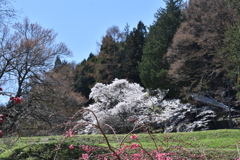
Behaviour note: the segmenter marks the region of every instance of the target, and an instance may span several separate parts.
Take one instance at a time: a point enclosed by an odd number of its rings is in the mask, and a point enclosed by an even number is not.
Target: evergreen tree
[[[128,37],[130,33],[129,29],[130,27],[131,26],[127,23],[124,29],[124,34],[126,39]]]
[[[225,45],[222,52],[226,61],[226,63],[228,70],[228,74],[231,79],[235,79],[236,74],[240,75],[239,74],[239,70],[240,58],[239,51],[240,53],[240,19],[239,21],[240,15],[240,1],[238,0],[228,0],[229,3],[232,7],[236,16],[236,23],[234,23],[234,25],[229,28],[225,35]]]
[[[87,60],[83,60],[79,65],[77,65],[74,75],[75,73],[74,80],[74,85],[75,91],[79,92],[87,98],[88,98],[91,91],[91,87],[95,84],[94,73],[96,61],[96,56],[91,53],[88,58]]]
[[[124,48],[124,55],[125,53],[124,60],[121,62],[123,63],[122,68],[122,78],[124,78],[131,82],[135,82],[140,84],[141,81],[140,80],[138,68],[137,69],[138,64],[141,60],[141,58],[143,54],[143,48],[145,40],[147,33],[146,27],[143,22],[140,21],[138,24],[137,28],[134,28],[128,35],[126,39],[125,47]]]
[[[166,79],[166,74],[168,69],[168,65],[163,58],[166,53],[168,48],[172,41],[174,35],[181,22],[180,14],[181,16],[181,10],[182,0],[165,0],[166,5],[166,9],[160,8],[155,15],[155,19],[154,24],[150,26],[148,34],[146,40],[143,54],[142,61],[139,65],[139,68],[141,81],[145,87],[154,89],[159,88],[169,88],[169,84]]]
[[[239,75],[240,57],[240,53],[239,55],[240,49],[240,22],[238,22],[228,30],[225,35],[226,35],[225,42],[225,46],[222,51],[222,55],[225,63],[224,63],[226,68],[228,72],[228,76],[235,84],[236,80],[236,75]]]
[[[239,88],[240,84],[240,38],[240,19],[239,21],[240,15],[240,1],[238,0],[228,0],[229,3],[232,7],[236,16],[235,17],[237,18],[235,23],[226,31],[225,35],[224,46],[220,52],[220,54],[222,57],[224,64],[224,66],[227,71],[227,78],[231,81],[233,86],[238,86],[234,88]],[[238,100],[240,96],[239,89],[237,94]]]
[[[54,71],[57,72],[59,71],[57,70],[59,70],[63,67],[69,64],[68,63],[66,60],[64,60],[62,61],[59,55],[56,57],[56,59],[54,65]]]
[[[56,57],[54,68],[60,67],[62,64],[62,62],[59,55]]]

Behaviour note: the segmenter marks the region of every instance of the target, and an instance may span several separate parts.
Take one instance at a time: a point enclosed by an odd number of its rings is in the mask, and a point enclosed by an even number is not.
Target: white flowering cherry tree
[[[115,79],[111,84],[107,84],[97,83],[91,90],[89,97],[93,99],[94,103],[88,106],[87,108],[95,113],[100,123],[102,128],[108,133],[113,129],[118,133],[122,133],[131,131],[134,127],[142,125],[159,124],[164,125],[165,132],[178,131],[192,131],[198,128],[206,129],[210,118],[215,116],[214,112],[210,110],[205,107],[199,109],[189,104],[184,104],[180,103],[180,100],[163,100],[167,92],[168,91],[155,90],[153,95],[151,91],[147,91],[142,87],[138,84],[134,83],[130,83],[124,79]],[[97,121],[94,116],[91,112],[84,112],[83,119],[78,122],[82,123],[97,124]],[[98,130],[91,125],[87,125],[85,129],[80,131],[80,133],[98,133]]]

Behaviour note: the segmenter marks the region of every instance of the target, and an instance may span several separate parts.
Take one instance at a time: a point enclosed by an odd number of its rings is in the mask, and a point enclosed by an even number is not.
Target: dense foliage
[[[169,84],[170,82],[166,79],[166,75],[168,71],[169,65],[164,58],[168,48],[172,42],[172,39],[175,33],[181,22],[181,12],[182,0],[166,0],[166,9],[160,8],[155,15],[155,19],[154,23],[150,26],[143,51],[143,55],[142,60],[139,66],[141,80],[145,87],[154,89],[158,88],[162,88],[169,89],[170,85]]]

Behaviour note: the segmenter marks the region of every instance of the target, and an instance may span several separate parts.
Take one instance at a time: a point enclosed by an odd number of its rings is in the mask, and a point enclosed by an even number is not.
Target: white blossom
[[[95,102],[87,107],[95,113],[102,127],[106,124],[110,125],[114,128],[118,128],[119,131],[122,128],[132,129],[136,125],[144,125],[148,124],[155,125],[164,125],[165,129],[165,132],[180,131],[193,131],[199,129],[207,129],[208,124],[209,120],[215,116],[214,112],[206,106],[201,108],[197,108],[189,103],[185,104],[181,103],[179,99],[167,100],[163,100],[167,92],[168,91],[162,90],[155,90],[153,95],[150,91],[145,91],[143,87],[138,84],[134,83],[130,83],[124,79],[115,79],[111,84],[105,85],[107,84],[98,83],[91,89],[90,98],[94,99]],[[92,113],[86,112],[84,115],[84,120],[93,124],[97,124],[96,120]],[[93,128],[92,126],[87,126],[85,130],[79,133],[98,133],[98,130]],[[135,119],[134,123],[131,119]]]

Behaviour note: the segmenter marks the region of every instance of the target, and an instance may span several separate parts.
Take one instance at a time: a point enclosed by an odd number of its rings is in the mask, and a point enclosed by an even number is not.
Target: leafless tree
[[[1,73],[0,75],[3,79],[4,73],[8,73],[10,78],[16,80],[16,83],[14,87],[16,87],[16,93],[13,93],[13,96],[20,97],[27,97],[27,96],[33,87],[33,79],[38,79],[40,83],[43,74],[49,71],[53,68],[54,61],[57,55],[69,55],[72,53],[70,51],[64,43],[55,43],[55,39],[57,35],[52,29],[46,29],[39,25],[35,23],[31,23],[26,17],[23,22],[14,24],[13,28],[14,32],[10,34],[8,29],[5,27],[2,33],[0,43],[0,50],[1,60],[0,65]],[[31,102],[26,100],[21,104],[17,104],[17,105],[12,102],[8,103],[7,108],[2,108],[1,112],[5,114],[7,119],[5,127],[10,133],[10,130],[19,129],[17,125],[21,122],[26,122],[25,120],[33,118],[44,121],[49,122],[48,118],[44,116],[37,111],[32,108],[33,107],[32,103],[28,103]]]
[[[16,18],[16,14],[17,12],[14,8],[11,3],[12,0],[0,0],[0,26],[4,25],[9,22],[10,22],[10,19]]]
[[[60,127],[57,127],[58,125],[63,125],[74,112],[79,110],[87,101],[80,93],[74,92],[74,82],[73,80],[74,76],[73,72],[75,67],[74,64],[65,64],[61,66],[53,69],[52,70],[41,75],[41,78],[35,78],[31,80],[32,87],[30,92],[24,97],[26,104],[27,108],[31,108],[31,110],[28,110],[28,113],[46,121],[37,127],[42,126],[46,126],[46,122],[49,122],[54,129],[55,126],[54,133],[61,131]],[[31,124],[24,122],[23,126],[31,128]],[[50,125],[48,125],[48,131],[50,131]]]
[[[68,55],[71,53],[64,43],[55,44],[54,41],[57,35],[52,29],[45,29],[37,24],[30,23],[27,18],[21,23],[17,23],[12,27],[16,30],[11,38],[14,43],[13,48],[14,46],[14,53],[19,57],[10,65],[13,69],[13,75],[16,76],[18,83],[18,88],[16,96],[22,96],[22,90],[27,87],[26,83],[31,77],[48,70],[52,66],[56,56],[59,55]]]
[[[8,23],[10,23],[10,20],[16,18],[16,14],[17,12],[13,7],[11,3],[11,0],[0,0],[0,81],[1,86],[4,81],[3,82],[3,77],[5,73],[7,73],[11,70],[10,65],[14,58],[16,57],[11,50],[11,40],[10,42],[8,38],[9,34],[9,30],[7,26]]]
[[[12,43],[8,36],[9,36],[9,29],[7,27],[3,27],[0,32],[0,79],[2,79],[4,75],[4,74],[8,73],[13,70],[12,69],[11,64],[14,62],[17,57],[18,56],[14,54],[12,46]]]
[[[119,55],[123,49],[124,32],[123,34],[122,30],[121,32],[117,26],[111,26],[106,32],[106,34],[103,38],[102,36],[102,41],[100,45],[100,51],[97,57],[99,59],[99,63],[97,65],[95,72],[95,78],[98,82],[109,83],[116,78],[118,78],[118,66],[120,65],[119,62]]]

